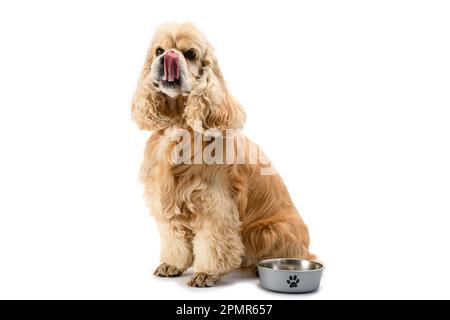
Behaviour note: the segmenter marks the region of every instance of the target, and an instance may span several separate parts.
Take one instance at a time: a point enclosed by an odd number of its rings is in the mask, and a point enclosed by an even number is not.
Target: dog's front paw
[[[174,266],[170,265],[166,263],[163,263],[155,270],[154,275],[162,277],[175,277],[180,276],[183,274],[184,270],[182,270]]]
[[[215,285],[220,279],[220,277],[218,276],[211,275],[201,272],[194,274],[188,283],[189,286],[196,287],[211,287]]]

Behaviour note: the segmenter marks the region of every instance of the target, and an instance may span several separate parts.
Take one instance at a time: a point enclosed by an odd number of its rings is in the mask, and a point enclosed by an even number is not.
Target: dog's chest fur
[[[151,213],[157,220],[178,221],[189,227],[194,229],[200,214],[213,213],[214,207],[221,203],[229,207],[232,203],[227,188],[226,174],[221,170],[209,170],[201,165],[190,164],[172,165],[172,153],[176,145],[176,138],[180,129],[175,126],[162,131],[154,133],[147,143],[143,164],[141,170],[141,178],[145,186],[145,193]],[[227,212],[236,211],[235,208],[228,208]]]

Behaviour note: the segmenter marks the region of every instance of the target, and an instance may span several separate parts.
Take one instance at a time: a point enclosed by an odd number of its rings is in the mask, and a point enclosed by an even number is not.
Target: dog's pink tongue
[[[178,80],[180,75],[179,66],[178,55],[176,52],[172,51],[168,51],[165,55],[164,60],[164,76],[163,80],[171,82]]]

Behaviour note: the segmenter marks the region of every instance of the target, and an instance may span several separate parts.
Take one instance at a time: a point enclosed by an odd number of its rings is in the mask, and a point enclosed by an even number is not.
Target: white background
[[[0,5],[0,298],[143,298],[237,299],[420,298],[449,298],[450,188],[450,4],[445,1],[193,1],[2,1]],[[130,103],[149,42],[156,26],[165,21],[194,21],[212,42],[230,89],[248,111],[247,135],[260,144],[276,165],[311,231],[312,249],[327,265],[320,291],[307,295],[284,295],[267,292],[258,287],[257,280],[238,273],[224,279],[219,286],[209,289],[187,288],[187,276],[177,279],[158,279],[151,274],[158,264],[159,239],[154,223],[145,206],[138,177],[145,142],[150,133],[138,130],[130,118]]]

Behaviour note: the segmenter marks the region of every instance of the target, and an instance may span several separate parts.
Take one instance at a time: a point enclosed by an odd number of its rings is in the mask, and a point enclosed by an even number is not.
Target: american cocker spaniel
[[[194,273],[188,284],[197,287],[212,287],[220,278],[234,269],[254,270],[258,260],[276,257],[315,258],[309,251],[309,238],[308,229],[297,211],[281,178],[275,171],[260,149],[240,132],[244,125],[246,116],[244,110],[228,90],[211,46],[200,31],[190,23],[162,25],[156,32],[146,59],[132,104],[132,116],[141,129],[153,131],[147,143],[140,176],[144,186],[146,199],[151,213],[156,219],[160,233],[161,263],[154,274],[164,277],[180,276],[192,265]]]

